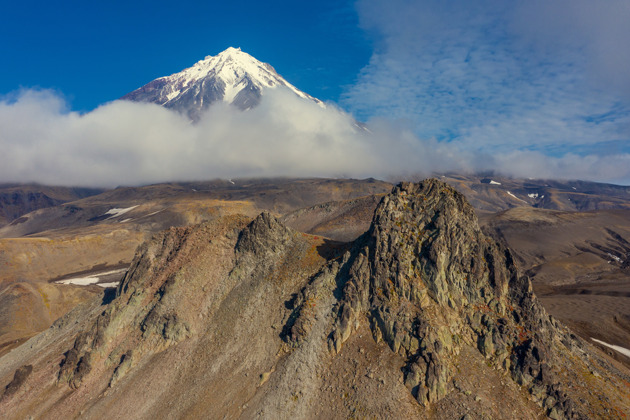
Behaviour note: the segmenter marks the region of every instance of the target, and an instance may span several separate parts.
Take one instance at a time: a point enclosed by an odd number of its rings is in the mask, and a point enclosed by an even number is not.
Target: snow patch
[[[535,199],[539,197],[538,193],[530,193],[526,195],[528,195],[528,197]]]
[[[71,284],[85,286],[95,284],[97,284],[99,280],[102,277],[109,275],[125,272],[128,269],[124,268],[122,269],[115,270],[104,272],[96,273],[88,276],[82,277],[78,277],[56,281],[55,283],[60,284]],[[110,283],[101,283],[104,284],[112,284]],[[110,286],[101,286],[104,287],[112,287]],[[119,282],[115,282],[116,284]],[[102,284],[98,284],[100,286]]]
[[[108,288],[117,287],[120,282],[118,281],[116,282],[110,282],[102,283],[98,283],[97,286],[104,288]]]
[[[525,203],[527,202],[519,198],[509,191],[507,191],[507,194],[520,201]]]
[[[610,253],[607,253],[607,255],[619,263],[623,263],[623,260],[621,258]]]
[[[97,283],[99,279],[98,277],[79,277],[75,278],[63,280],[62,280],[55,283],[62,284],[70,284],[79,285],[83,286]]]
[[[602,345],[610,348],[628,357],[630,357],[630,350],[620,346],[609,344],[600,340],[593,338],[590,339]]]
[[[167,100],[166,102],[169,102],[175,98],[180,94],[180,91],[175,90],[171,90],[166,96]]]
[[[103,216],[108,215],[112,215],[105,220],[108,220],[117,217],[118,217],[132,210],[137,207],[138,207],[138,205],[126,208],[113,208],[107,211]]]
[[[497,185],[501,185],[501,183],[499,182],[493,181],[495,180],[490,180],[490,183],[488,184]]]

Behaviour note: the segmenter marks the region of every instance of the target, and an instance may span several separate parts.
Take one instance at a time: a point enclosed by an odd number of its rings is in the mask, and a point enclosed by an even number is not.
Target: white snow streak
[[[609,257],[613,258],[613,259],[619,263],[623,263],[623,260],[621,258],[610,253],[607,253]]]
[[[97,284],[100,278],[105,276],[125,272],[126,268],[104,272],[94,274],[84,277],[78,277],[56,281],[55,283],[60,284],[71,284],[85,286],[95,284]],[[99,286],[104,287],[112,287],[110,286],[101,286],[101,284],[98,284]],[[113,283],[102,283],[104,285],[111,284]],[[116,284],[119,282],[115,282]]]
[[[117,282],[112,282],[102,283],[98,283],[97,286],[105,288],[117,287],[120,282],[119,281]]]
[[[138,205],[126,208],[113,208],[107,211],[104,215],[113,215],[106,219],[107,220],[111,219],[117,217],[118,217],[132,210],[137,207],[138,207]]]
[[[602,345],[610,348],[628,357],[630,357],[630,350],[620,346],[609,344],[600,340],[593,338],[590,339]]]
[[[526,202],[525,203],[527,202],[519,198],[509,191],[507,191],[507,194],[518,200],[522,202]]]

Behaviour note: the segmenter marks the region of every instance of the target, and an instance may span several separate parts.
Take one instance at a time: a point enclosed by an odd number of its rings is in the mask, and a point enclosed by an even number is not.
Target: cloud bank
[[[398,160],[404,168],[412,168],[420,163],[421,149],[403,136],[387,139],[367,133],[357,127],[351,117],[331,105],[325,109],[281,90],[274,90],[265,95],[259,106],[248,112],[242,112],[233,107],[219,103],[211,107],[197,124],[174,112],[152,104],[115,101],[84,115],[68,111],[64,100],[51,92],[23,91],[13,99],[0,102],[0,181],[5,182],[40,182],[49,184],[114,186],[143,184],[156,182],[238,177],[279,176],[384,176]],[[415,153],[407,153],[411,147]]]
[[[0,102],[0,182],[35,182],[58,185],[99,186],[137,185],[162,182],[224,178],[273,176],[375,177],[386,178],[451,171],[463,173],[484,170],[496,170],[504,174],[525,177],[577,178],[610,181],[630,178],[630,154],[618,154],[613,157],[566,155],[554,158],[535,151],[506,150],[492,154],[468,148],[463,142],[440,142],[433,138],[421,140],[405,123],[376,118],[369,121],[367,130],[358,128],[352,116],[331,105],[325,109],[278,89],[267,93],[258,107],[246,112],[221,103],[212,106],[197,124],[174,112],[152,104],[117,101],[102,106],[87,114],[71,112],[62,98],[49,91],[24,91]]]

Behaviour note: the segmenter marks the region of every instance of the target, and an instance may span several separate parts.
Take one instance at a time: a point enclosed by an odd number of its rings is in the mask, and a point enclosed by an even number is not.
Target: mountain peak
[[[237,56],[235,57],[241,56],[245,56],[249,57],[253,59],[254,58],[250,55],[242,51],[240,47],[234,48],[236,47],[228,47],[228,48],[218,54],[217,56]],[[211,56],[207,56],[206,58],[213,57]]]
[[[272,66],[262,62],[238,48],[230,47],[215,56],[207,56],[190,67],[172,75],[159,78],[124,96],[120,99],[142,102],[152,102],[182,112],[194,120],[198,119],[202,110],[206,109],[214,102],[221,101],[234,105],[243,111],[258,105],[265,90],[281,87],[288,89],[301,98],[311,100],[323,106],[322,102],[297,89],[278,74]]]

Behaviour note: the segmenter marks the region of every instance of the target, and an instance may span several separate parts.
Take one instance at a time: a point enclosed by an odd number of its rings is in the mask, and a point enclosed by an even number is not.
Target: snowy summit
[[[233,105],[242,110],[247,110],[257,105],[266,89],[282,87],[289,89],[301,98],[311,100],[323,106],[322,102],[297,89],[278,74],[271,65],[259,61],[239,48],[230,47],[216,56],[208,56],[191,67],[172,75],[156,79],[142,87],[122,97],[121,99],[142,102],[152,102],[168,108],[177,110],[187,115],[193,119],[197,119],[201,110],[205,109],[216,101],[222,101]]]

